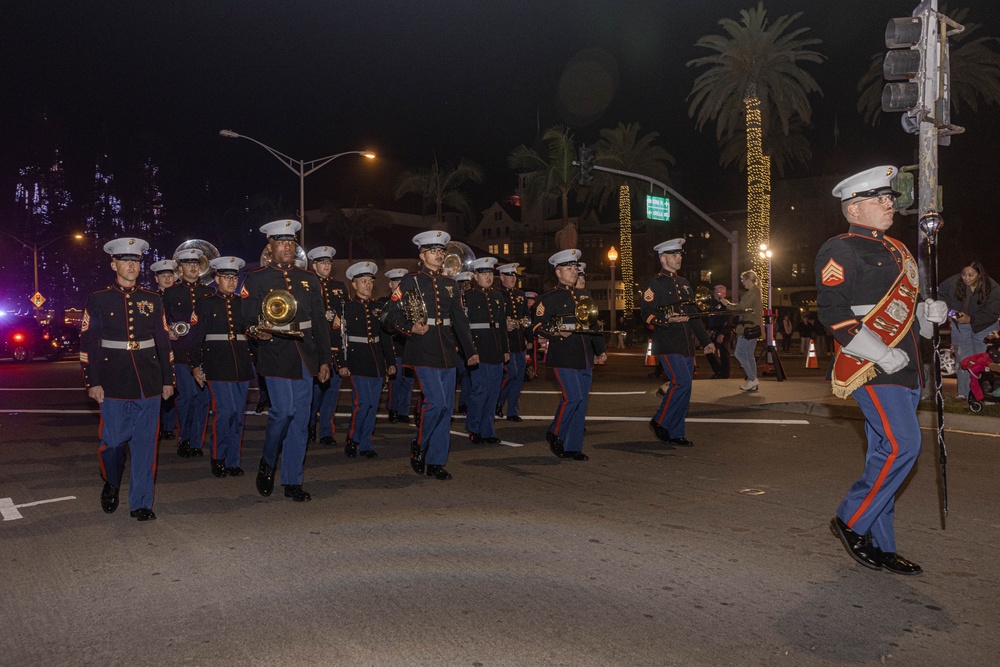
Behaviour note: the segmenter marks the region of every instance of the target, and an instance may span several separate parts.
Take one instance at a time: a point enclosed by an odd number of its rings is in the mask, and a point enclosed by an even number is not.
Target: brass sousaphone
[[[182,243],[176,248],[172,257],[176,259],[177,254],[184,250],[195,249],[201,250],[203,254],[199,261],[199,272],[198,279],[201,284],[209,284],[213,281],[214,273],[210,265],[211,261],[219,257],[219,251],[214,245],[207,241],[200,239],[192,239]]]
[[[447,276],[453,278],[459,273],[465,271],[470,271],[472,262],[477,258],[468,245],[459,241],[449,241],[445,248],[446,254],[442,268],[442,273]]]

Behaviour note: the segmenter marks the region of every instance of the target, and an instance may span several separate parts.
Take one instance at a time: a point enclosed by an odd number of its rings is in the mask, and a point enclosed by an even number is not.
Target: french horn
[[[552,315],[542,327],[545,332],[554,335],[562,331],[585,334],[600,334],[604,333],[594,326],[598,323],[599,308],[591,297],[583,297],[577,302],[574,311]],[[575,318],[575,323],[566,323],[573,328],[564,328],[564,320],[567,316]]]
[[[470,271],[472,262],[476,259],[475,255],[470,247],[466,244],[462,242],[452,240],[445,246],[446,254],[442,267],[442,271],[444,275],[454,278],[454,276],[463,271]]]
[[[274,335],[300,339],[304,337],[304,333],[298,329],[298,323],[294,321],[297,313],[297,301],[289,291],[282,289],[270,291],[264,298],[262,302],[262,312],[259,318],[260,325],[271,325],[265,331]]]
[[[210,265],[211,261],[219,257],[219,251],[214,245],[207,241],[200,239],[192,239],[182,243],[176,248],[172,257],[176,259],[177,254],[184,250],[195,249],[201,250],[203,254],[199,261],[199,270],[198,279],[201,284],[210,284],[213,280],[214,272]]]

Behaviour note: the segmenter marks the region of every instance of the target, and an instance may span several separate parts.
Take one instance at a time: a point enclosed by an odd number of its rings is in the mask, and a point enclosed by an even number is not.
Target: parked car
[[[73,347],[72,336],[65,335],[60,329],[57,333],[53,328],[40,326],[31,316],[6,315],[0,318],[0,357],[9,357],[18,362],[27,362],[36,357],[42,357],[52,360],[60,359]],[[76,346],[78,349],[78,336],[76,336]]]

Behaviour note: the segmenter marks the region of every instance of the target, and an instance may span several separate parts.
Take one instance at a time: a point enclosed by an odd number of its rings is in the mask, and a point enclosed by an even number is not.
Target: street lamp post
[[[609,300],[610,325],[609,330],[614,331],[616,327],[616,300],[615,277],[615,263],[619,256],[617,251],[613,245],[612,245],[607,254],[610,265],[610,277]]]
[[[759,245],[759,257],[767,260],[767,299],[765,313],[765,365],[761,375],[774,373],[778,382],[785,380],[785,374],[774,344],[773,328],[775,320],[772,298],[773,275],[772,270],[772,258],[773,254],[765,242]]]
[[[34,243],[29,243],[7,232],[0,231],[0,232],[16,241],[26,248],[32,250],[33,254],[33,277],[34,291],[32,296],[39,293],[38,262],[38,255],[39,251],[57,241],[71,237],[77,240],[84,239],[83,235],[79,233],[60,236],[50,240],[42,244]],[[36,310],[40,310],[42,306],[33,301]]]
[[[220,136],[228,138],[242,138],[250,141],[262,147],[274,156],[294,173],[299,176],[300,183],[299,214],[301,226],[299,243],[305,250],[305,230],[306,226],[305,215],[304,192],[305,177],[320,169],[334,160],[342,156],[354,154],[361,155],[369,159],[373,159],[377,156],[371,151],[347,151],[309,161],[293,158],[251,137],[239,134],[230,130],[223,129],[219,131]]]

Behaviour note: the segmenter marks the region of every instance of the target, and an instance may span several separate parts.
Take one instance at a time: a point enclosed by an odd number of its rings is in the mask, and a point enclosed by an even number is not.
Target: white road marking
[[[523,444],[515,443],[501,440],[499,444],[511,447],[523,447]],[[468,439],[468,433],[464,432],[450,431],[451,434],[463,437],[464,439]]]
[[[15,520],[23,518],[18,509],[28,507],[44,504],[76,499],[75,495],[56,498],[48,499],[15,505],[13,503],[12,498],[0,498],[0,515],[2,515],[4,521]]]

